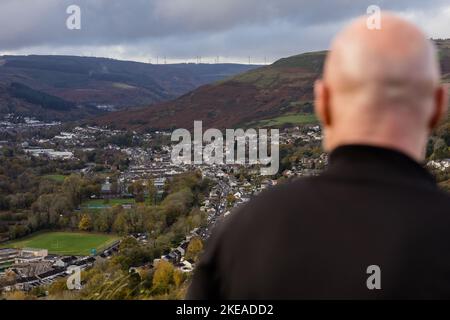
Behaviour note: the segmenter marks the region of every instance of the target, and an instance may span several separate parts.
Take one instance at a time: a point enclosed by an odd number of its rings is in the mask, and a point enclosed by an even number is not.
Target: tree
[[[109,216],[107,212],[103,210],[97,215],[93,223],[94,227],[95,230],[101,232],[109,232],[111,228],[111,224]]]
[[[4,195],[0,194],[0,210],[9,210],[10,208],[10,202],[9,198],[5,197]]]
[[[63,188],[64,192],[68,195],[71,200],[74,207],[76,207],[81,204],[82,200],[82,185],[83,181],[81,177],[77,175],[73,174],[64,179]]]
[[[438,138],[440,139],[437,139],[434,145],[434,151],[432,156],[433,160],[437,160],[444,159],[450,157],[450,153],[449,148],[444,140],[445,139]]]
[[[186,214],[188,210],[192,204],[194,200],[194,196],[191,190],[187,188],[181,190],[171,194],[165,198],[162,204],[166,217],[166,224],[169,226],[173,224],[180,215]]]
[[[193,208],[189,214],[187,218],[187,227],[189,231],[198,227],[205,226],[207,221],[206,215],[208,215],[204,212],[199,210],[199,208]]]
[[[80,220],[79,225],[79,229],[82,231],[87,231],[91,230],[92,226],[92,222],[88,214],[83,214]]]
[[[136,202],[144,202],[145,197],[144,196],[144,187],[142,183],[142,181],[135,181],[134,183],[129,186],[129,192],[133,194]]]
[[[226,198],[228,206],[233,206],[237,199],[236,198],[232,193],[229,193]]]
[[[51,180],[47,179],[43,179],[39,184],[38,193],[39,195],[46,194],[50,194],[54,192],[55,191],[55,187],[53,182]]]
[[[436,135],[441,138],[445,141],[447,145],[450,145],[450,121],[446,120],[448,121],[445,122],[436,129]]]
[[[87,180],[89,181],[85,181],[81,189],[81,197],[84,198],[88,198],[94,195],[97,196],[99,196],[101,192],[101,186],[100,182],[95,181],[91,181]],[[114,189],[114,182],[112,185],[112,191],[114,192],[113,187]]]
[[[153,277],[152,284],[153,284],[152,288],[155,293],[167,293],[170,289],[170,287],[173,283],[174,277],[173,278],[174,270],[174,266],[170,263],[164,260],[160,260],[156,265]]]
[[[202,240],[198,237],[193,237],[195,238],[192,238],[188,245],[185,257],[187,260],[196,261],[198,260],[198,257],[201,252],[202,252],[203,248],[203,244]]]
[[[114,232],[118,233],[119,234],[127,234],[129,230],[128,223],[127,219],[126,214],[124,211],[120,211],[117,215],[114,222],[112,227]]]
[[[50,210],[51,205],[53,201],[53,197],[55,196],[48,194],[44,194],[39,197],[36,202],[36,209],[40,212],[46,213],[48,214]]]
[[[9,198],[9,203],[10,207],[12,210],[25,209],[27,206],[27,200],[25,194],[21,193],[16,193],[18,194],[10,195]]]
[[[70,199],[66,196],[62,194],[55,194],[57,195],[53,195],[53,200],[49,209],[49,222],[52,226],[53,225],[58,221],[59,217],[65,214],[69,213],[73,210]]]
[[[179,270],[175,270],[173,274],[173,280],[176,287],[178,288],[182,285],[186,278],[185,274],[181,271]]]
[[[9,235],[10,239],[14,239],[19,238],[25,236],[28,232],[29,231],[27,227],[19,224],[14,225],[16,226],[10,227],[9,231]]]
[[[148,191],[148,195],[149,203],[152,204],[156,204],[156,200],[157,190],[154,184],[154,180],[152,179],[151,178],[148,182],[148,187],[147,185]]]
[[[120,244],[119,248],[119,252],[121,253],[124,252],[129,249],[134,249],[138,247],[139,246],[139,242],[133,237],[132,236],[128,236],[124,238]]]

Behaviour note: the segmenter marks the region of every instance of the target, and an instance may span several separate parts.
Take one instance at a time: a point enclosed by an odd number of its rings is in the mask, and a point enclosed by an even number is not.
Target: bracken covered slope
[[[312,113],[313,88],[314,82],[321,74],[326,52],[322,51],[302,54],[279,60],[271,65],[252,70],[217,83],[203,86],[172,101],[135,110],[111,113],[93,120],[94,123],[119,128],[138,130],[166,129],[177,128],[192,128],[194,120],[202,120],[205,127],[226,128],[231,128],[264,119],[268,119],[287,114]],[[450,82],[450,40],[436,40],[439,51],[444,81]]]

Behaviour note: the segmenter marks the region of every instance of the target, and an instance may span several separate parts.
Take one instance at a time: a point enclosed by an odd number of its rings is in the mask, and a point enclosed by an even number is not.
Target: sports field
[[[99,252],[118,240],[118,237],[114,235],[91,233],[63,232],[46,232],[44,233],[39,233],[26,237],[2,244],[0,247],[19,248],[36,248],[47,249],[51,254],[64,255],[90,255],[92,250],[95,249]]]
[[[100,209],[109,208],[116,205],[133,204],[131,205],[135,204],[135,199],[133,198],[114,198],[107,201],[103,199],[92,199],[87,201],[82,204],[82,207],[88,209]]]
[[[309,124],[314,124],[318,122],[316,117],[312,114],[286,114],[273,118],[269,119],[261,120],[253,126],[260,127],[277,127],[288,124],[294,125]]]

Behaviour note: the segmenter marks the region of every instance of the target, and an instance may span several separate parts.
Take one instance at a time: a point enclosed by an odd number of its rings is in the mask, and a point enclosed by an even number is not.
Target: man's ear
[[[315,103],[314,103],[316,115],[320,121],[324,126],[331,126],[331,117],[329,105],[329,91],[325,84],[322,80],[319,79],[315,81],[314,91],[315,97]]]
[[[430,129],[434,129],[436,127],[446,114],[448,110],[448,86],[444,85],[442,85],[436,90],[434,100],[434,105],[435,109],[429,125]]]

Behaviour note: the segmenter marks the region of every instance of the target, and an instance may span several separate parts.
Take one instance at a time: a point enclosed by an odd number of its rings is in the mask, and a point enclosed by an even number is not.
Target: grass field
[[[45,232],[36,234],[9,242],[2,244],[0,247],[19,248],[36,248],[47,249],[51,254],[66,255],[90,255],[92,249],[96,249],[98,252],[112,244],[114,241],[118,240],[118,237],[113,235],[88,233],[64,232]]]
[[[313,114],[286,114],[281,116],[269,119],[262,120],[256,123],[255,126],[264,127],[276,127],[281,126],[287,124],[297,125],[302,124],[313,124],[318,122],[316,116]]]
[[[133,198],[117,198],[115,199],[108,199],[110,200],[105,202],[105,200],[103,199],[95,199],[89,200],[83,203],[82,206],[83,208],[92,209],[97,209],[108,208],[116,205],[131,204],[135,204],[135,199]]]
[[[42,177],[55,181],[60,182],[64,182],[64,180],[66,176],[64,175],[54,174],[50,174],[52,175],[46,175]]]

